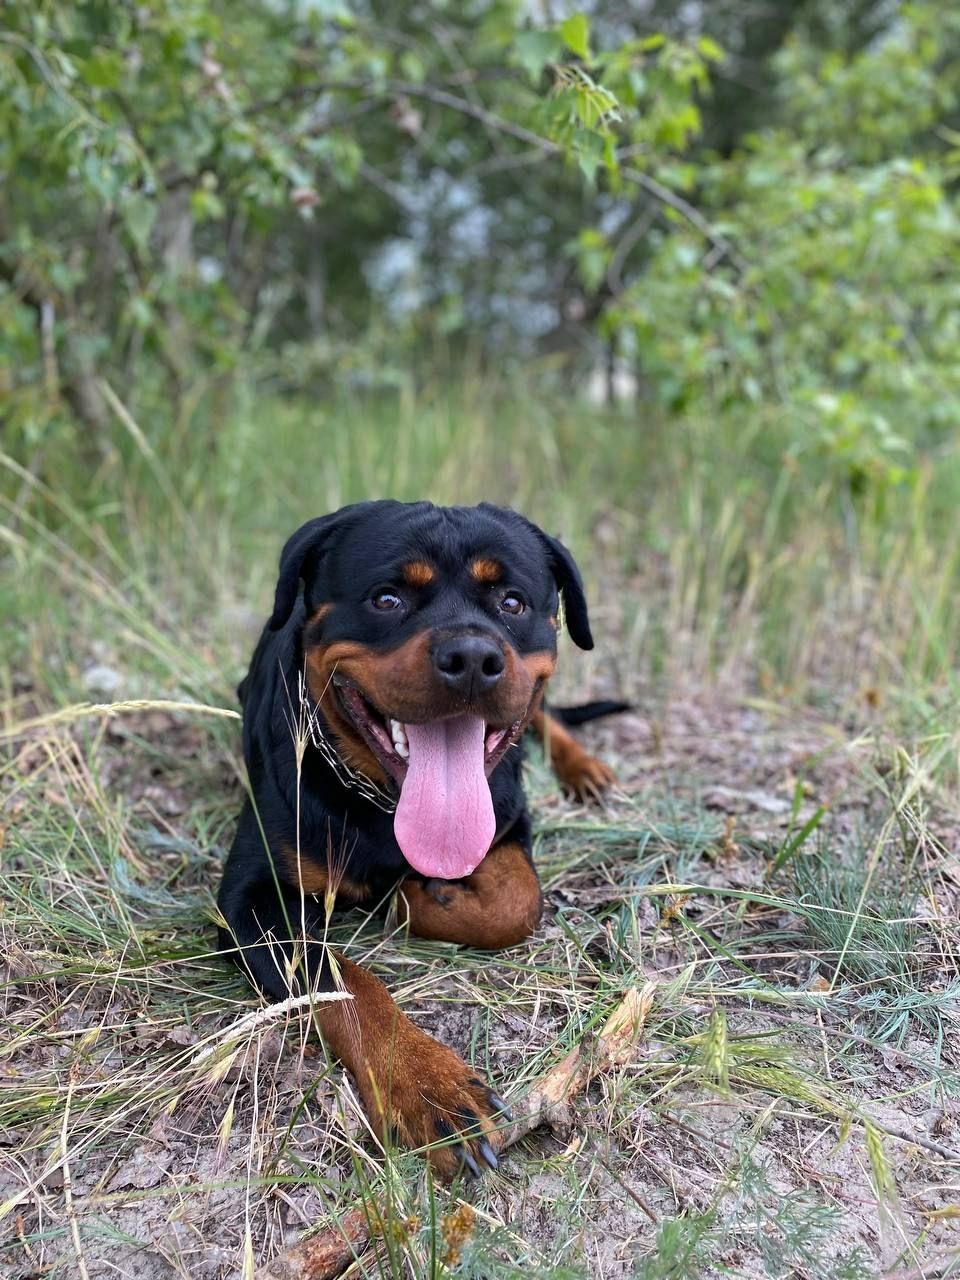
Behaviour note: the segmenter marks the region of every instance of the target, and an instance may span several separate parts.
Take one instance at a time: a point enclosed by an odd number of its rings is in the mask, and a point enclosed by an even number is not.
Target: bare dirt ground
[[[0,1049],[0,1265],[7,1276],[216,1280],[253,1275],[271,1257],[368,1198],[391,1209],[395,1229],[348,1274],[663,1278],[734,1276],[824,1280],[960,1276],[960,1036],[957,975],[960,868],[957,818],[885,739],[868,701],[844,720],[753,702],[732,690],[672,689],[583,736],[620,770],[621,787],[600,811],[563,801],[537,759],[529,770],[548,909],[535,942],[494,958],[404,939],[378,920],[347,919],[335,936],[385,977],[409,1014],[484,1069],[509,1100],[598,1025],[628,987],[656,984],[654,1005],[632,1062],[596,1080],[562,1125],[526,1138],[481,1185],[432,1189],[416,1156],[378,1152],[348,1079],[327,1064],[305,1021],[273,1019],[231,1037],[229,1028],[258,1005],[239,978],[213,955],[212,893],[240,794],[230,724],[211,742],[207,721],[157,710],[38,730],[13,744],[1,786],[5,899],[1,910],[4,1042]],[[460,1239],[450,1215],[465,1201],[474,1208]]]

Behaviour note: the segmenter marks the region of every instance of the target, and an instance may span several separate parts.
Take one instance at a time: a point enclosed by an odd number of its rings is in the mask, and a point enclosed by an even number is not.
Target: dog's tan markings
[[[281,865],[281,876],[286,882],[308,894],[320,896],[325,895],[328,888],[332,888],[334,895],[349,902],[359,902],[370,896],[367,886],[356,883],[335,867],[331,868],[325,860],[321,860],[302,849],[298,852],[293,846],[285,844],[279,848],[279,858]]]
[[[484,1082],[457,1054],[419,1029],[398,1007],[377,977],[337,953],[334,962],[339,987],[354,996],[352,1000],[319,1006],[317,1017],[323,1038],[353,1076],[376,1131],[385,1137],[391,1129],[407,1147],[421,1148],[458,1133],[476,1163],[483,1159],[479,1143],[494,1140],[496,1131],[493,1106]],[[436,1170],[448,1179],[460,1172],[459,1154],[455,1145],[433,1145],[427,1155]]]
[[[476,582],[486,585],[492,585],[498,583],[503,575],[502,567],[497,561],[487,558],[480,558],[473,561],[469,568],[470,575]]]
[[[530,860],[517,843],[506,842],[493,848],[470,876],[461,881],[432,881],[428,888],[421,880],[411,879],[402,883],[399,896],[401,920],[408,923],[412,933],[424,938],[458,943],[484,949],[498,949],[519,943],[536,930],[542,911],[542,896],[537,875]]]
[[[551,766],[565,790],[582,800],[598,798],[607,788],[616,782],[616,775],[605,763],[590,755],[580,743],[576,741],[561,722],[539,709],[531,718],[531,727],[549,752]]]
[[[432,583],[436,575],[433,567],[425,561],[414,561],[403,565],[402,574],[405,582],[412,587],[423,587]]]
[[[518,663],[523,669],[532,689],[538,682],[544,683],[553,675],[556,667],[556,655],[545,649],[524,655],[520,658]]]
[[[380,784],[387,780],[381,764],[341,706],[333,684],[335,678],[345,680],[356,686],[374,709],[401,722],[421,723],[439,717],[458,713],[457,697],[440,677],[431,658],[432,631],[420,631],[398,647],[381,652],[354,641],[338,641],[328,645],[305,646],[306,679],[314,700],[320,705],[345,762]],[[508,726],[528,716],[539,704],[539,693],[555,667],[555,655],[543,650],[520,657],[508,644],[504,650],[506,669],[503,678],[484,700],[483,714],[490,724]]]
[[[306,681],[313,698],[322,709],[327,723],[337,741],[339,754],[348,766],[360,772],[378,784],[383,786],[387,781],[386,775],[377,757],[348,717],[342,712],[331,683],[333,673],[338,669],[336,660],[329,660],[330,650],[344,647],[337,645],[326,649],[318,646],[305,652]],[[355,646],[361,651],[363,646]]]

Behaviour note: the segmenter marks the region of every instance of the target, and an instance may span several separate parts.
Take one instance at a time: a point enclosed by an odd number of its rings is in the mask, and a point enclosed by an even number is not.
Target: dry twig
[[[367,1217],[359,1210],[351,1210],[340,1219],[337,1225],[300,1242],[257,1270],[255,1280],[322,1280],[326,1277],[338,1277],[360,1251],[365,1248],[370,1239],[370,1227]]]

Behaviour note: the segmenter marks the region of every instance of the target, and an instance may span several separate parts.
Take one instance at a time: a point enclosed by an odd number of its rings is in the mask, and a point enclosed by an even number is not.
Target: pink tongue
[[[484,771],[484,720],[474,716],[463,716],[452,719],[405,726],[409,748],[409,762],[395,816],[394,829],[399,846],[412,867],[426,876],[456,880],[470,874],[485,856],[495,836],[495,819],[490,789]]]

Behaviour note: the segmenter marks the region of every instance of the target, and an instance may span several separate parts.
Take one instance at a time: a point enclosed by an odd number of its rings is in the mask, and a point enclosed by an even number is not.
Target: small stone
[[[114,698],[123,686],[124,678],[120,673],[110,666],[103,664],[97,664],[87,668],[82,675],[83,686],[87,693],[96,696],[107,698]]]

